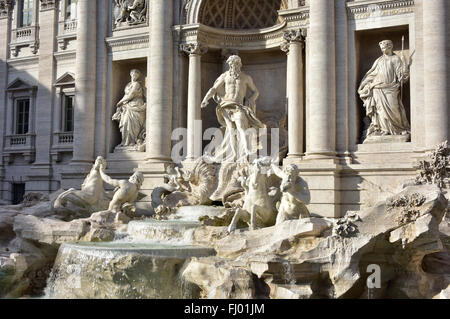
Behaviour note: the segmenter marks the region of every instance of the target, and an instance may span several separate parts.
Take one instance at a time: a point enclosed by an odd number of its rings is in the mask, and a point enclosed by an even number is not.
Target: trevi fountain
[[[401,28],[370,36],[357,36],[359,50],[371,48],[370,55],[359,55],[358,79],[347,76],[354,86],[345,86],[338,67],[330,66],[330,54],[342,54],[327,40],[329,1],[272,1],[285,5],[276,16],[279,24],[258,26],[264,36],[256,37],[250,31],[236,31],[230,38],[216,26],[188,23],[163,32],[158,26],[166,24],[173,1],[110,1],[112,33],[124,32],[120,39],[108,38],[114,60],[120,43],[137,27],[149,27],[152,33],[148,69],[139,59],[113,64],[114,84],[102,84],[106,92],[112,88],[111,106],[105,122],[112,133],[102,132],[109,143],[110,152],[88,154],[89,135],[95,136],[94,123],[75,112],[74,158],[68,167],[77,169],[61,173],[63,181],[59,190],[27,192],[21,203],[0,205],[0,298],[94,299],[269,299],[380,299],[384,298],[433,299],[450,299],[450,217],[448,213],[450,152],[439,117],[427,122],[427,147],[415,153],[406,147],[417,140],[423,127],[417,124],[418,113],[410,107],[417,81],[417,65],[423,63],[423,55],[415,55]],[[179,55],[189,59],[189,72],[179,78],[179,85],[187,88],[187,155],[180,159],[168,159],[166,123],[177,110],[166,111],[173,84],[166,77],[171,71],[164,52],[172,51],[172,34],[180,34]],[[96,101],[89,78],[93,60],[88,54],[97,47],[89,42],[89,17],[95,14],[94,1],[80,0],[78,4],[78,40],[77,55],[83,56],[83,62],[77,62],[75,81],[78,107]],[[351,147],[337,154],[330,146],[333,126],[341,144],[340,133],[357,131],[353,114],[339,112],[339,102],[346,90],[355,95],[361,118],[360,134],[352,136],[360,152],[353,153]],[[214,21],[214,10],[204,5],[221,1],[182,1],[181,19],[193,22],[194,10],[200,10],[203,23]],[[258,69],[264,58],[279,60],[283,51],[288,54],[285,83]],[[287,92],[286,107],[280,102],[275,115],[268,120],[263,109],[282,88]],[[208,143],[203,144],[195,129],[203,117],[203,125],[214,127]],[[202,71],[201,55],[212,61],[215,53],[222,56],[214,72]],[[388,12],[387,2],[394,2],[407,9],[414,1],[378,1],[381,12]],[[266,46],[280,50],[252,56],[262,38]],[[350,178],[368,173],[379,182],[350,182]],[[348,1],[350,15],[358,20],[356,6],[365,1]],[[331,118],[330,103],[338,103],[337,125]],[[345,7],[347,1],[336,1],[336,20],[342,19],[339,2]],[[245,34],[249,32],[247,45],[232,42]],[[343,199],[345,191],[357,193],[358,199]],[[57,45],[70,47],[71,38],[66,36]],[[0,1],[7,15],[12,9],[10,2]],[[12,52],[20,57],[23,49],[17,44]],[[50,10],[41,2],[41,14],[51,14]],[[307,77],[303,78],[303,58],[307,60]],[[225,19],[221,22],[238,24],[240,19]],[[329,81],[333,81],[336,92],[329,90]],[[148,42],[135,40],[136,48]],[[395,174],[383,174],[388,166]],[[230,8],[238,1],[225,1]],[[425,101],[437,109],[440,104]],[[62,93],[71,83],[60,86]],[[340,124],[349,123],[347,132]]]

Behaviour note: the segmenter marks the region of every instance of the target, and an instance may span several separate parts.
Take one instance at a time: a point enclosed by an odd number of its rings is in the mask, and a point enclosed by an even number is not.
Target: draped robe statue
[[[385,40],[379,43],[383,55],[375,61],[374,65],[367,73],[361,83],[358,92],[364,103],[366,114],[370,119],[371,123],[367,133],[367,137],[373,136],[398,135],[409,135],[410,131],[410,125],[407,119],[405,109],[402,102],[401,90],[403,83],[409,79],[409,68],[404,59],[393,53],[393,43],[389,40]]]
[[[117,110],[112,119],[118,121],[122,139],[120,147],[138,147],[144,144],[145,136],[146,112],[146,104],[144,101],[144,89],[142,85],[138,80],[141,74],[138,70],[133,69],[130,73],[131,78],[131,82],[126,85],[124,97],[119,102],[117,105]]]
[[[253,128],[256,135],[258,129],[267,127],[256,117],[256,100],[259,96],[259,92],[250,76],[241,71],[242,63],[240,57],[236,55],[231,55],[227,61],[230,68],[227,72],[223,73],[215,82],[213,86],[208,92],[201,105],[203,109],[208,105],[208,101],[212,98],[219,104],[216,109],[217,117],[219,122],[225,130],[225,134],[221,143],[215,150],[213,157],[213,161],[218,162],[234,162],[238,161],[245,162],[249,162],[249,156],[256,154],[260,146],[252,139],[257,137],[250,135],[248,130]],[[247,89],[252,90],[252,95],[246,100]]]

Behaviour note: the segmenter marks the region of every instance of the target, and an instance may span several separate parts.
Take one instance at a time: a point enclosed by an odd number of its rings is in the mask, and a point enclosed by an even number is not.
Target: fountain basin
[[[139,221],[131,221],[128,225],[127,232],[132,239],[136,241],[148,240],[155,241],[160,241],[173,243],[174,242],[181,242],[189,244],[191,240],[194,229],[202,225],[198,222],[174,220],[161,221],[150,219]]]
[[[144,299],[170,299],[199,298],[200,289],[191,283],[184,282],[181,277],[182,270],[191,257],[203,257],[215,255],[214,249],[194,246],[152,243],[110,242],[108,243],[68,243],[61,245],[45,292],[47,298],[70,299],[80,298],[87,299]]]

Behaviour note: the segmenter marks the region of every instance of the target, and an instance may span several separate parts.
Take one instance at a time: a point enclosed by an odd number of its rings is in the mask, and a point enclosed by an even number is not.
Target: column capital
[[[290,44],[295,43],[301,44],[302,49],[304,45],[305,37],[306,33],[304,29],[290,29],[292,30],[287,30],[283,32],[283,38],[284,40],[280,47],[281,50],[287,53],[289,52]]]
[[[205,54],[208,50],[208,48],[204,43],[198,42],[194,42],[196,43],[184,43],[180,45],[180,51],[184,52],[189,55],[201,55]]]
[[[40,0],[41,5],[40,8],[41,13],[42,11],[55,10],[57,7],[57,1],[55,0]]]
[[[8,18],[11,11],[12,11],[13,5],[13,0],[0,0],[0,19]]]

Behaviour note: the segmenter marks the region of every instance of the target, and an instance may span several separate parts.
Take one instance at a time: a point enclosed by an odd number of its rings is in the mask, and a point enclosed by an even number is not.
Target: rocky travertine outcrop
[[[20,297],[26,295],[37,296],[41,294],[46,285],[47,279],[53,266],[59,247],[62,243],[80,241],[92,241],[97,242],[114,240],[115,231],[120,225],[114,222],[105,221],[92,218],[80,219],[69,221],[63,221],[61,215],[55,213],[52,207],[52,202],[51,198],[57,196],[54,194],[50,195],[50,199],[33,193],[21,205],[10,205],[0,207],[0,297]]]
[[[434,185],[408,186],[400,193],[372,208],[359,212],[354,212],[333,223],[325,219],[305,219],[297,221],[288,221],[278,226],[247,232],[237,232],[214,243],[218,256],[193,260],[187,267],[183,275],[185,279],[200,286],[205,297],[220,298],[252,298],[256,295],[273,298],[396,298],[400,297],[415,298],[432,298],[444,291],[450,282],[448,269],[436,274],[437,262],[446,263],[449,254],[442,242],[448,240],[448,236],[440,231],[440,225],[449,203],[439,188]],[[369,265],[377,265],[381,271],[379,288],[369,290],[365,282],[372,273],[367,271]]]

